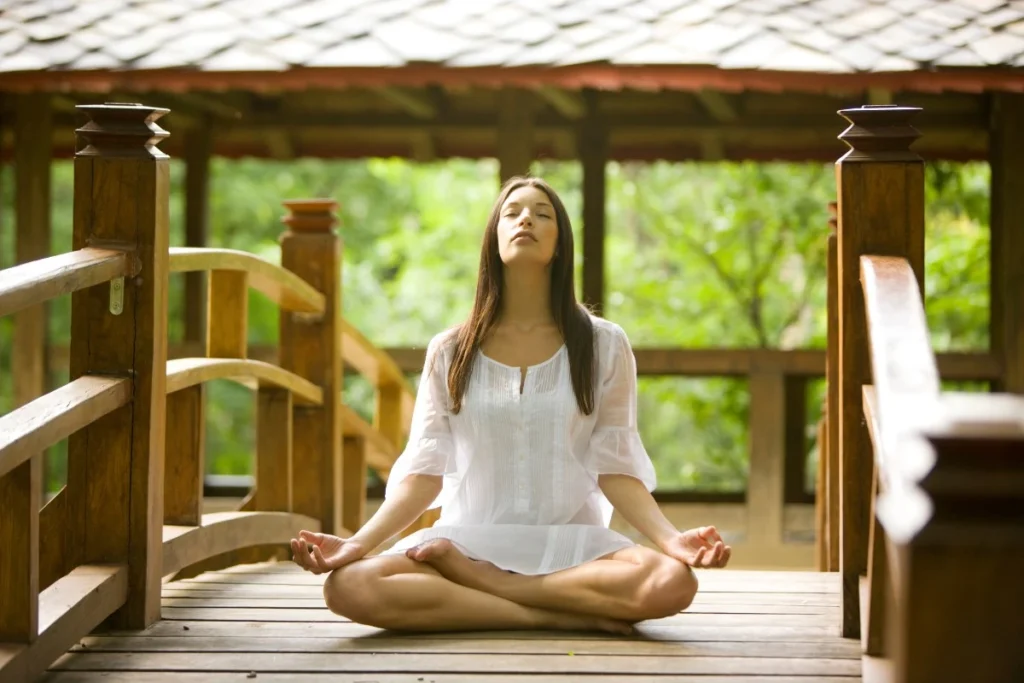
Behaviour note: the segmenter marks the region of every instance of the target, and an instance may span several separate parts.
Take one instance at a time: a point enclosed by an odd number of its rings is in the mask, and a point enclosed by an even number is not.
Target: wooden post
[[[605,269],[606,197],[606,165],[608,153],[608,129],[598,117],[592,96],[588,98],[590,114],[580,124],[578,147],[582,166],[583,202],[583,232],[582,299],[597,315],[602,315],[605,295],[604,273]]]
[[[784,503],[807,503],[811,502],[805,488],[807,453],[808,449],[807,428],[807,377],[791,375],[784,377],[784,400],[785,440],[783,457],[784,461]]]
[[[185,246],[206,247],[208,239],[210,166],[212,142],[210,121],[204,120],[186,132],[184,138],[185,184]],[[184,339],[186,343],[199,344],[205,336],[205,319],[203,315],[203,302],[207,274],[200,272],[185,273],[185,291],[184,312],[185,316]]]
[[[133,382],[133,402],[77,432],[69,440],[68,475],[69,565],[91,563],[127,563],[129,571],[128,602],[114,617],[119,627],[142,628],[159,618],[162,568],[163,477],[165,441],[169,178],[169,158],[154,146],[168,134],[154,122],[169,111],[135,104],[78,106],[91,120],[76,132],[81,136],[75,160],[73,249],[99,243],[123,248],[131,253],[137,272],[124,283],[122,305],[112,304],[111,286],[99,286],[76,292],[72,297],[70,380],[89,374],[129,375]]]
[[[500,169],[500,182],[504,183],[510,177],[528,174],[534,157],[533,122],[533,110],[531,96],[528,92],[520,89],[504,89],[499,94],[500,103],[497,136],[497,153]]]
[[[14,124],[14,167],[15,263],[20,264],[48,257],[51,251],[51,164],[53,131],[51,97],[46,93],[32,93],[16,97]],[[12,352],[11,357],[14,403],[12,408],[17,408],[43,395],[47,391],[48,305],[44,304],[19,311],[13,317]],[[37,465],[24,464],[18,471],[21,477],[32,477],[31,485],[44,490],[46,486],[46,464],[44,455],[40,453],[41,463]]]
[[[766,554],[762,561],[769,564],[775,561],[770,551],[779,547],[783,540],[784,469],[785,427],[785,387],[784,376],[778,372],[756,371],[749,378],[750,394],[750,462],[748,482],[748,539],[752,547],[760,548]]]
[[[261,387],[258,392],[256,420],[257,424],[254,510],[291,512],[293,503],[293,479],[292,452],[294,436],[293,423],[294,406],[291,392],[273,387]]]
[[[919,108],[884,105],[870,105],[838,112],[852,124],[838,137],[852,148],[835,164],[838,193],[839,409],[841,526],[842,636],[860,637],[859,580],[867,571],[873,465],[873,450],[862,407],[862,387],[872,382],[864,298],[860,283],[860,257],[865,254],[899,256],[908,259],[923,290],[924,243],[923,160],[908,148],[920,134],[909,123]]]
[[[342,244],[333,228],[337,221],[333,213],[337,205],[333,200],[296,200],[282,202],[291,212],[282,219],[290,228],[281,237],[282,265],[300,276],[325,296],[326,310],[321,318],[282,310],[280,318],[280,366],[319,385],[323,391],[323,406],[296,406],[294,410],[293,469],[293,511],[320,519],[323,532],[333,533],[342,529],[342,440],[341,407],[342,376],[341,339],[341,280]]]
[[[198,526],[201,520],[203,499],[205,435],[205,388],[200,384],[171,393],[167,398],[164,492],[164,523],[170,525]]]
[[[839,571],[840,561],[841,517],[840,497],[839,440],[839,312],[838,289],[838,243],[837,239],[838,207],[837,202],[829,202],[829,233],[827,239],[827,317],[826,382],[826,419],[827,469],[826,479],[827,499],[828,571]]]
[[[347,531],[356,532],[362,525],[365,519],[366,505],[366,443],[364,438],[360,436],[345,436],[344,441],[344,448],[343,477],[344,485],[342,525]]]
[[[991,199],[990,342],[992,350],[1003,363],[1003,381],[996,383],[998,390],[1024,395],[1024,270],[1021,266],[1024,261],[1024,131],[1021,126],[1024,116],[1024,93],[994,93],[990,134]]]

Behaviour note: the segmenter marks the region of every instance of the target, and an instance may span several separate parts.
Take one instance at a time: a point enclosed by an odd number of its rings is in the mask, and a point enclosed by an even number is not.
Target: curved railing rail
[[[924,261],[923,162],[907,148],[918,133],[908,124],[914,108],[866,108],[841,112],[853,123],[843,137],[853,149],[836,165],[839,202],[835,291],[829,293],[830,318],[843,333],[830,336],[828,414],[838,436],[829,437],[829,465],[840,469],[841,525],[836,525],[841,549],[843,635],[861,638],[866,655],[891,658],[892,680],[902,682],[941,680],[1010,681],[1024,669],[1024,655],[1018,643],[1024,620],[1019,609],[1024,553],[1024,397],[1005,394],[943,392],[936,357],[932,350],[922,297]]]

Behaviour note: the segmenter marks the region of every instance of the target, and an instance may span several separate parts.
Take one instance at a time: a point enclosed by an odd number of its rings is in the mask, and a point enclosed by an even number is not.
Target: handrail
[[[385,482],[400,452],[380,431],[367,422],[349,406],[341,404],[343,430],[346,436],[358,436],[364,439],[367,446],[367,465],[376,471]]]
[[[860,258],[862,288],[864,293],[868,327],[868,337],[878,410],[876,415],[881,432],[879,441],[885,444],[884,452],[896,454],[895,441],[916,423],[933,415],[941,387],[939,374],[928,331],[923,302],[915,273],[906,259],[896,257],[868,255]]]
[[[7,414],[0,417],[0,476],[6,474],[33,456],[130,401],[132,394],[131,380],[123,378],[92,376],[83,376]]]
[[[122,564],[83,565],[74,569],[39,594],[39,633],[34,642],[25,645],[0,643],[0,682],[36,680],[60,654],[71,648],[84,634],[88,634],[126,602],[128,591],[128,567]]]
[[[286,310],[305,313],[322,314],[326,308],[325,296],[297,275],[279,265],[272,263],[247,252],[229,249],[175,247],[169,249],[169,272],[182,272],[228,270],[248,272],[250,285]]]
[[[3,276],[0,280],[0,316],[4,316],[60,296],[129,275],[129,254],[123,251],[87,247],[82,249],[25,263],[3,270]]]
[[[407,431],[412,414],[415,397],[401,368],[389,354],[374,345],[356,328],[342,318],[342,354],[344,362],[355,369],[372,383],[378,391],[382,386],[393,385],[402,387],[401,407],[402,411],[402,423]]]
[[[295,374],[274,365],[260,361],[244,359],[194,358],[172,360],[167,362],[166,391],[170,394],[185,388],[217,379],[228,379],[247,386],[252,386],[248,380],[255,380],[259,384],[267,384],[286,389],[300,402],[316,405],[323,404],[323,390],[311,382]]]

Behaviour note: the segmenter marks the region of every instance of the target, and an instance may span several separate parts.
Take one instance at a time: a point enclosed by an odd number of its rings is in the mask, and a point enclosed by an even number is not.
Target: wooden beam
[[[838,193],[839,414],[841,522],[842,636],[860,637],[860,579],[867,571],[874,452],[864,418],[862,387],[873,380],[864,296],[861,287],[861,255],[890,255],[905,258],[921,281],[924,268],[924,161],[908,148],[919,134],[909,123],[917,108],[889,107],[863,107],[839,112],[852,125],[840,136],[852,149],[835,164]]]
[[[185,187],[185,246],[205,247],[208,241],[210,172],[210,163],[213,143],[211,126],[208,119],[186,131],[184,137]],[[206,321],[204,301],[206,297],[206,273],[185,274],[184,337],[186,342],[200,342],[206,337]]]
[[[501,183],[514,176],[528,174],[534,157],[534,136],[532,103],[528,92],[520,89],[504,89],[499,95],[499,109],[497,127],[497,152],[500,169],[499,174]]]
[[[374,89],[374,92],[390,102],[400,107],[410,115],[418,119],[428,120],[436,118],[438,114],[438,106],[429,92],[405,88],[388,86]]]
[[[542,86],[535,92],[561,115],[565,118],[573,121],[581,119],[585,116],[587,110],[585,101],[580,93],[550,86]]]
[[[277,130],[268,132],[264,139],[265,139],[269,157],[278,160],[287,160],[292,159],[296,156],[294,143],[288,130]]]
[[[739,116],[735,106],[726,95],[719,91],[705,89],[694,92],[695,96],[705,111],[716,121],[722,123],[732,123],[738,120]]]
[[[603,312],[605,293],[606,171],[608,143],[608,132],[602,121],[596,117],[593,93],[587,93],[592,114],[580,124],[578,148],[580,152],[583,177],[583,302],[590,307],[600,316]]]
[[[993,352],[1002,360],[1003,376],[997,384],[1000,390],[1024,395],[1024,270],[1021,266],[1024,261],[1024,130],[1020,127],[1024,117],[1024,94],[994,93],[993,98],[993,114],[990,140],[991,196],[990,342]]]
[[[767,545],[780,545],[783,541],[783,509],[785,501],[785,473],[786,389],[783,375],[777,373],[757,372],[750,377],[750,418],[749,437],[750,459],[748,483],[748,536],[759,543]]]

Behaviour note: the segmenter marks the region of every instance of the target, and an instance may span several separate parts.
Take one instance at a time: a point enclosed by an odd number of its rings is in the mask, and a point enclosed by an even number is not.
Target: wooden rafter
[[[406,88],[388,86],[373,89],[374,91],[383,98],[400,107],[409,114],[418,119],[435,119],[438,114],[438,106],[428,92]]]
[[[578,120],[583,118],[586,113],[586,107],[583,98],[579,93],[551,86],[543,86],[537,89],[537,94],[564,117],[571,120]]]
[[[731,123],[737,121],[739,116],[735,106],[722,92],[708,89],[703,89],[695,92],[694,94],[704,110],[716,121],[722,123]]]

